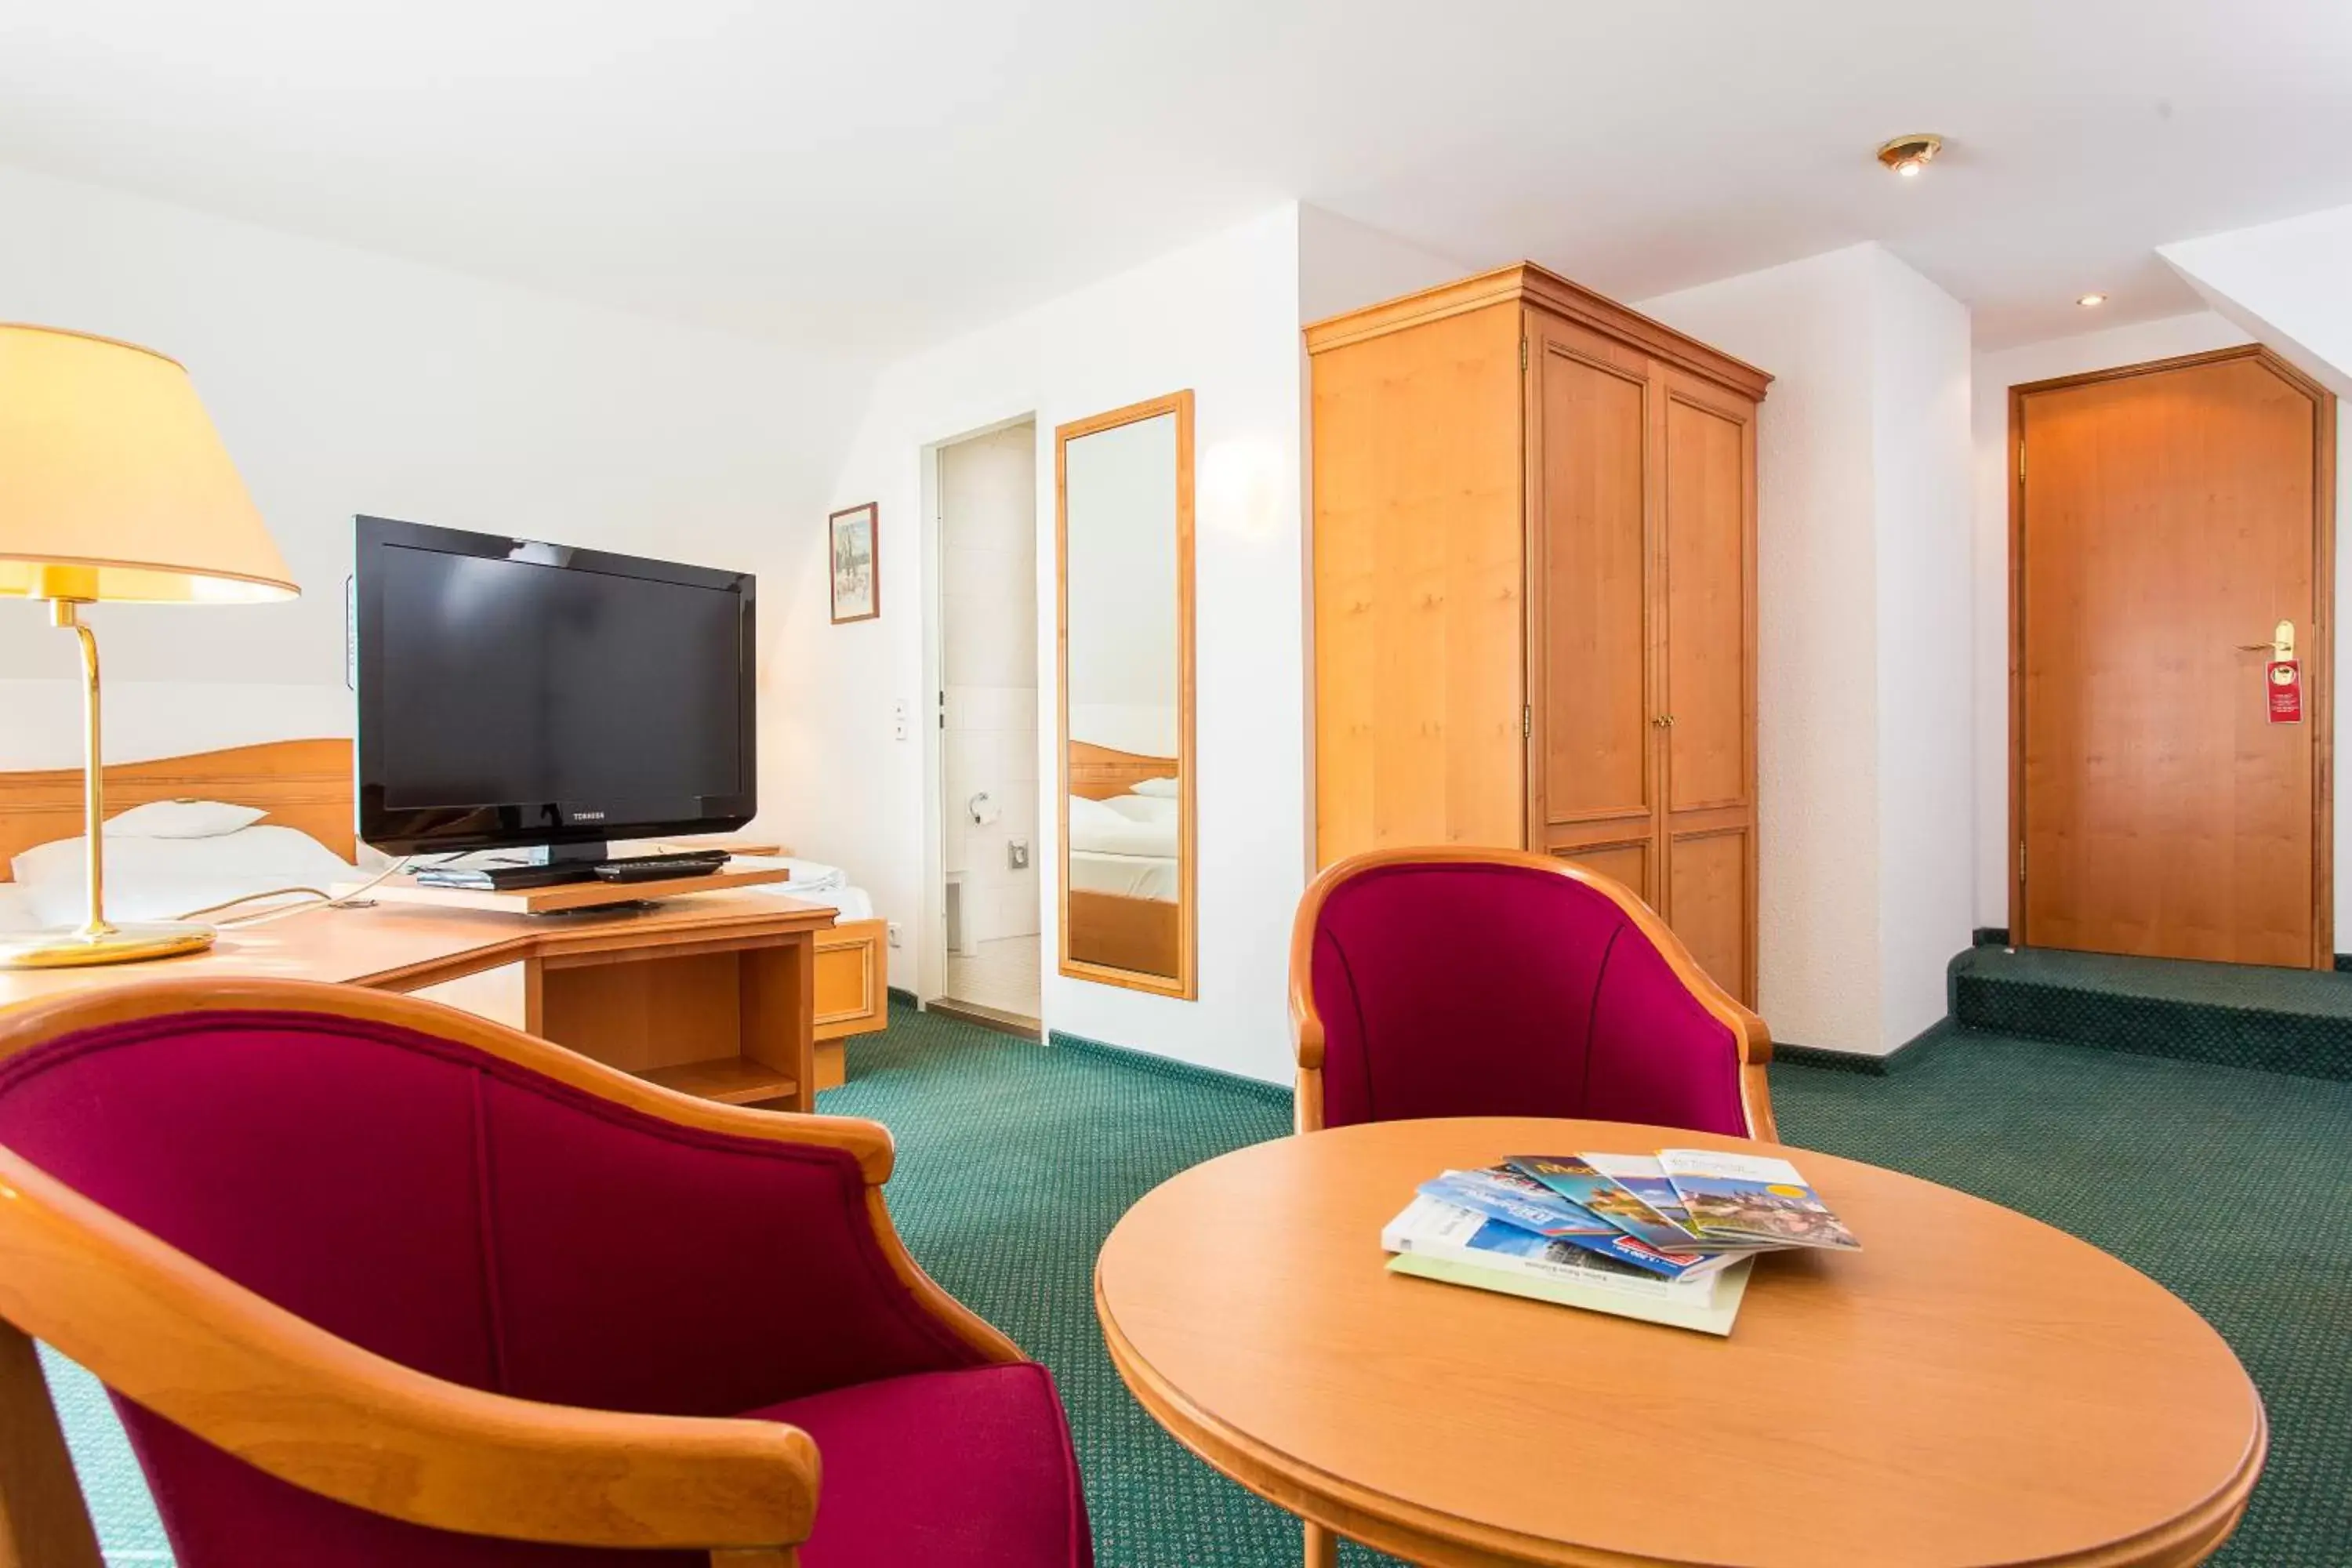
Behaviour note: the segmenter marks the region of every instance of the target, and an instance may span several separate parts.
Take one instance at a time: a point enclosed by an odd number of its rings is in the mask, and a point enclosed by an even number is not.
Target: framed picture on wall
[[[867,503],[829,514],[829,542],[832,619],[834,625],[878,617],[878,505]]]

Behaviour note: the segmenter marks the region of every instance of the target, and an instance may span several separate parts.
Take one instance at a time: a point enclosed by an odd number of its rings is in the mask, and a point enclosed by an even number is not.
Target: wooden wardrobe
[[[1756,964],[1756,415],[1769,375],[1531,264],[1520,264],[1314,324],[1305,333],[1312,368],[1313,592],[1318,864],[1382,846],[1477,844],[1548,849],[1621,879],[1657,908],[1717,982],[1752,1004]]]

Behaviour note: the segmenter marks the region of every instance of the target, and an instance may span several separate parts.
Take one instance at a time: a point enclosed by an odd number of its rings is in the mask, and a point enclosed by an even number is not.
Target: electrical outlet
[[[903,932],[900,923],[894,921],[887,923],[886,931],[887,946],[896,949],[902,947]]]
[[[1027,868],[1030,863],[1030,842],[1024,838],[1013,838],[1007,842],[1008,868],[1019,870]]]

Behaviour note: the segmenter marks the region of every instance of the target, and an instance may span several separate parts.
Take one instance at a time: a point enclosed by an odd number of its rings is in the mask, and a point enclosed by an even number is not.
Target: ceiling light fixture
[[[2079,296],[2076,302],[2079,307],[2091,308],[2099,306],[2106,302],[2107,297],[2105,293],[2094,291]]]
[[[1943,142],[1939,136],[1925,133],[1916,133],[1889,140],[1878,149],[1876,156],[1882,163],[1899,176],[1915,179],[1940,152]]]

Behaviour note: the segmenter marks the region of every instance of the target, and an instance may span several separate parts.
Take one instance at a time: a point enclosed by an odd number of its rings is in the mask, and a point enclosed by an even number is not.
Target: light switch
[[[902,698],[892,704],[893,736],[895,740],[904,742],[909,738],[909,717],[910,704]]]

